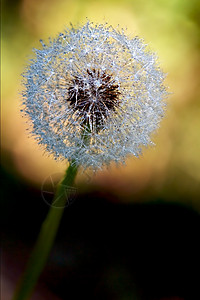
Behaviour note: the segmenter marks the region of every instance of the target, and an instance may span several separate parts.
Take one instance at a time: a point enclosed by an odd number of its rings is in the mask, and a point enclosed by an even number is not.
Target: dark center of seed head
[[[81,125],[89,125],[91,131],[95,131],[97,132],[102,129],[105,122],[111,112],[115,111],[119,104],[119,95],[120,97],[119,86],[115,82],[112,76],[105,72],[101,72],[98,70],[92,69],[91,71],[87,69],[87,75],[85,79],[75,76],[71,83],[71,85],[68,90],[68,96],[67,100],[70,104],[70,105],[76,113],[76,116],[81,119]]]

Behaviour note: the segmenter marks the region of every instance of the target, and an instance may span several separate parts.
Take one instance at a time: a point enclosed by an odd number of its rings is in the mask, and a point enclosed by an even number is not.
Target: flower
[[[141,152],[142,147],[152,144],[151,135],[158,127],[164,113],[165,103],[167,92],[163,82],[165,77],[158,64],[156,55],[150,51],[141,39],[137,37],[131,38],[127,37],[123,31],[116,30],[106,24],[102,25],[96,25],[88,22],[81,27],[66,29],[54,39],[50,39],[47,45],[41,40],[42,46],[40,50],[34,49],[35,56],[28,65],[24,73],[23,108],[22,110],[31,122],[31,133],[48,152],[54,155],[55,159],[67,159],[85,167],[100,168],[104,165],[108,165],[111,161],[124,162],[128,155],[138,156]]]

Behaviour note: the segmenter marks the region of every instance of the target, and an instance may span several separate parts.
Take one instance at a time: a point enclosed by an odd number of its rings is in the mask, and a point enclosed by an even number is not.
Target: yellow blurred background
[[[20,114],[20,107],[21,75],[33,48],[40,47],[39,39],[47,40],[49,36],[54,36],[70,23],[85,23],[88,19],[94,22],[101,23],[107,22],[114,27],[118,25],[122,28],[126,28],[130,36],[138,35],[143,38],[158,55],[163,69],[167,74],[166,83],[171,93],[169,97],[167,114],[154,138],[157,147],[144,149],[144,154],[138,159],[128,157],[126,166],[115,167],[99,172],[94,176],[90,174],[80,174],[77,180],[77,184],[82,191],[95,188],[111,192],[121,201],[149,201],[161,199],[165,201],[185,204],[200,212],[200,50],[200,2],[196,0],[100,0],[17,0],[4,0],[2,7],[2,144],[2,166],[9,173],[19,178],[28,184],[40,188],[42,183],[47,176],[54,173],[63,173],[66,168],[66,162],[57,162],[47,155],[26,132],[27,125]]]

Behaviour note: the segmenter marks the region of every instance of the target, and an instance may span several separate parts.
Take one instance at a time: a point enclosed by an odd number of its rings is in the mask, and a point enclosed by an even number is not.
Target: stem
[[[26,269],[16,290],[14,295],[13,300],[24,300],[29,299],[36,283],[45,265],[52,247],[53,243],[55,239],[56,235],[63,212],[68,200],[69,188],[73,185],[77,172],[78,168],[74,162],[69,165],[64,178],[58,186],[57,191],[54,197],[53,204],[50,209],[45,220],[42,225],[35,247],[30,258]]]

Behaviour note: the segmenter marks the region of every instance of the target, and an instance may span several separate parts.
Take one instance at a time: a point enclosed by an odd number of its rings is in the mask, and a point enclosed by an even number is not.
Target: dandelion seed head
[[[125,35],[123,31],[118,31],[107,25],[95,25],[88,21],[83,27],[73,28],[67,28],[54,39],[49,39],[48,45],[41,41],[42,48],[34,50],[35,56],[30,62],[24,73],[23,111],[31,123],[31,132],[38,142],[45,147],[47,152],[54,155],[55,159],[67,159],[81,165],[85,168],[90,167],[94,169],[100,168],[104,165],[109,165],[110,161],[124,162],[128,155],[138,156],[141,152],[142,147],[152,144],[151,135],[158,127],[164,113],[165,99],[168,94],[163,82],[165,77],[158,64],[156,55],[149,50],[142,40],[137,37],[131,39]],[[87,143],[83,132],[87,131]]]

